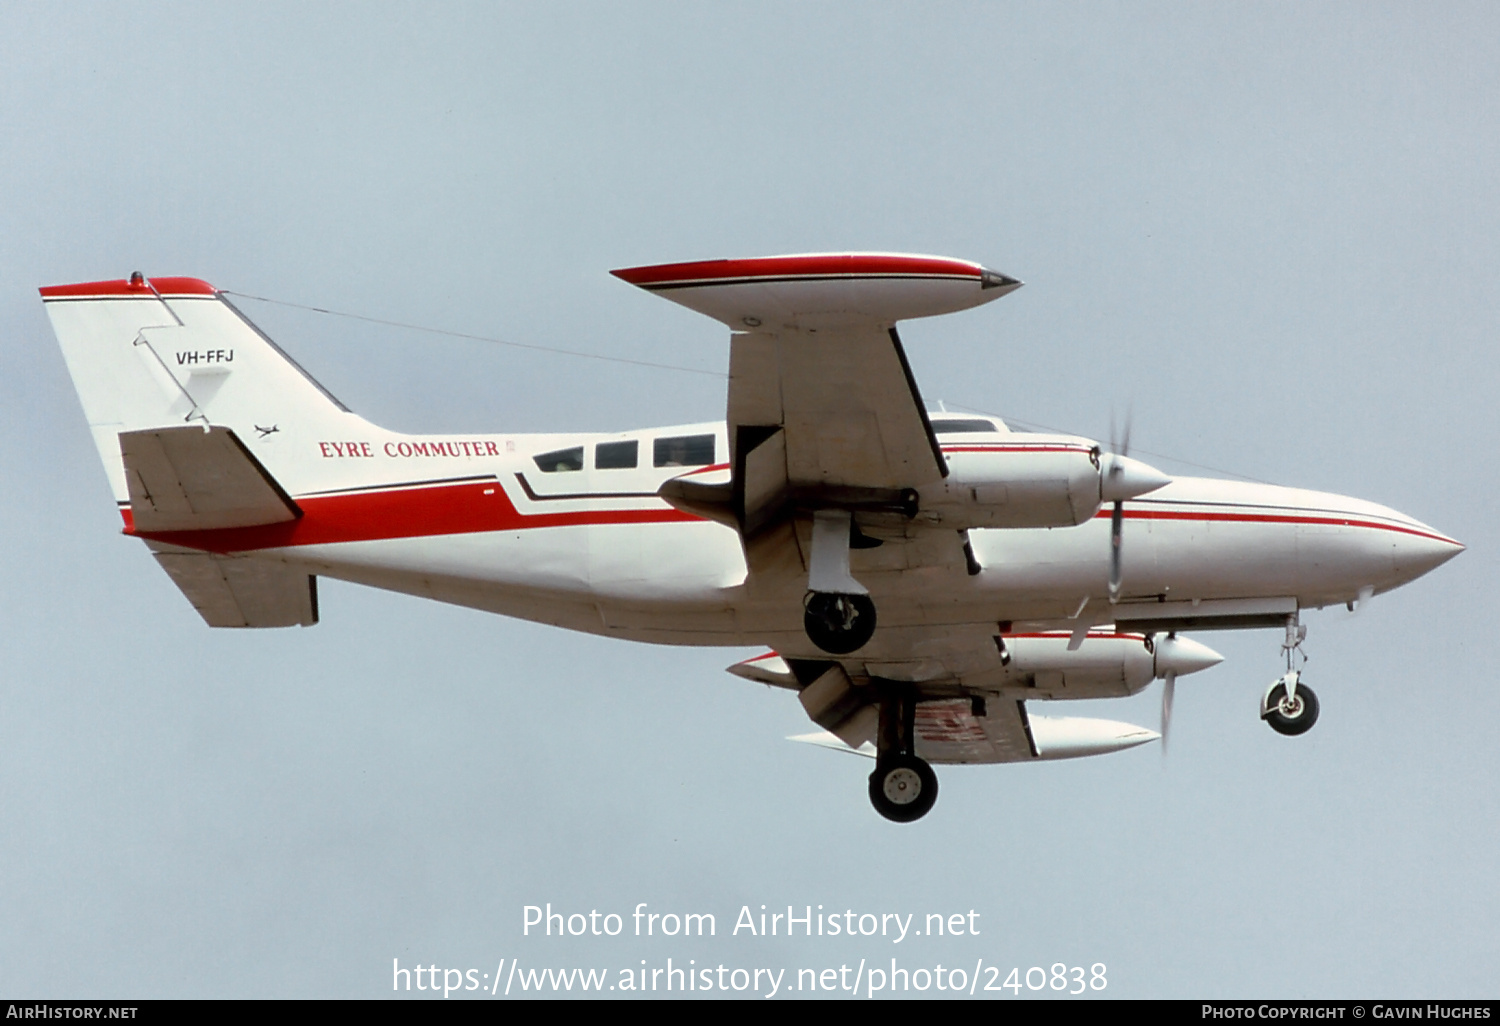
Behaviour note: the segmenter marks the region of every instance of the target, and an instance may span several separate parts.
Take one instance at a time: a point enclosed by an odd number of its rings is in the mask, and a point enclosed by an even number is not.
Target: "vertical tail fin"
[[[194,278],[145,279],[138,274],[127,280],[44,287],[40,290],[118,503],[130,501],[121,455],[120,433],[193,424],[225,426],[247,439],[274,435],[344,437],[350,428],[364,425],[210,285]]]

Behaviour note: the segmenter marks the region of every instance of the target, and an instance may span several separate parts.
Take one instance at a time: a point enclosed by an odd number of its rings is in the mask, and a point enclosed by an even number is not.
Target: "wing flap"
[[[979,703],[967,698],[919,702],[915,712],[916,754],[934,763],[995,763],[1030,761],[1038,757],[1024,702],[993,699]]]

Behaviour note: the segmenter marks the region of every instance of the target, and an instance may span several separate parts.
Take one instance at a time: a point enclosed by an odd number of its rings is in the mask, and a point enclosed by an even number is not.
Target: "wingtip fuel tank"
[[[1159,739],[1161,735],[1155,731],[1126,722],[1080,717],[1050,717],[1036,716],[1029,719],[1038,759],[1063,759],[1105,754],[1127,749]]]
[[[898,321],[950,313],[988,303],[1022,287],[1019,280],[970,261],[923,255],[886,253],[820,253],[745,259],[723,259],[623,268],[610,272],[620,279],[725,323],[734,331],[774,331],[784,328],[802,329],[865,324],[891,325]]]

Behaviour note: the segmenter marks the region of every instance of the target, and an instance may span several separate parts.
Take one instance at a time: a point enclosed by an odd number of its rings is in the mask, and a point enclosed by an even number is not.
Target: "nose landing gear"
[[[1310,730],[1317,720],[1319,713],[1318,699],[1312,689],[1297,682],[1298,673],[1292,672],[1277,681],[1265,696],[1261,715],[1272,729],[1285,736],[1297,736]]]
[[[1275,731],[1285,736],[1296,736],[1308,732],[1316,723],[1320,709],[1317,697],[1312,689],[1301,683],[1301,671],[1294,667],[1294,661],[1301,660],[1298,665],[1305,664],[1306,656],[1301,650],[1301,644],[1306,636],[1306,627],[1299,624],[1295,613],[1287,621],[1283,649],[1286,659],[1286,673],[1274,682],[1263,697],[1260,716]]]

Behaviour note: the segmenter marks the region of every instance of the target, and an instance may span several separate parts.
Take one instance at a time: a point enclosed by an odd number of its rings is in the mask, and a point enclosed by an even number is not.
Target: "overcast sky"
[[[0,993],[41,997],[384,996],[393,962],[465,969],[682,964],[817,969],[897,957],[902,967],[1107,965],[1108,996],[1494,996],[1500,917],[1495,595],[1500,17],[1491,4],[1109,4],[43,5],[0,3],[0,482]],[[499,338],[721,372],[728,361],[723,327],[609,277],[629,264],[848,248],[927,252],[977,260],[1028,282],[1000,304],[902,329],[927,398],[1100,437],[1130,408],[1136,446],[1168,472],[1193,472],[1179,460],[1384,502],[1466,542],[1465,555],[1363,611],[1311,614],[1307,648],[1323,719],[1302,739],[1278,737],[1256,719],[1258,696],[1280,669],[1277,632],[1204,635],[1228,661],[1179,685],[1172,746],[1047,765],[945,769],[935,811],[916,826],[887,824],[868,807],[865,762],[783,740],[811,728],[795,698],[724,674],[751,650],[667,649],[613,642],[326,581],[315,629],[210,631],[118,519],[36,287],[130,274],[191,274],[237,292]],[[245,300],[243,309],[353,410],[408,432],[614,430],[722,418],[722,378],[581,360],[402,330]],[[978,911],[980,936],[905,940],[730,936],[741,905],[918,914]],[[574,912],[713,912],[715,939],[521,937],[524,905]],[[1159,686],[1130,701],[1049,710],[1157,723]]]

